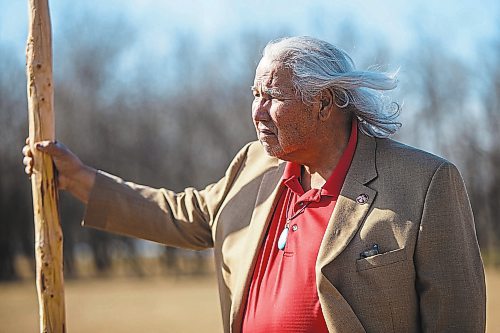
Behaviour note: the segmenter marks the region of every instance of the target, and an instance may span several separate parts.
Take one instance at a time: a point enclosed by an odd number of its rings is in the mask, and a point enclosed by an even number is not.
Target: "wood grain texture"
[[[40,332],[66,332],[65,313],[63,267],[63,239],[58,210],[58,199],[54,168],[50,157],[37,151],[32,147],[35,162],[33,174],[31,178],[33,198],[35,233],[36,276],[40,321]],[[51,37],[51,27],[48,0],[29,0],[29,27],[27,45],[27,84],[29,123],[29,136],[31,144],[43,140],[55,140],[55,123],[53,105],[52,44]]]

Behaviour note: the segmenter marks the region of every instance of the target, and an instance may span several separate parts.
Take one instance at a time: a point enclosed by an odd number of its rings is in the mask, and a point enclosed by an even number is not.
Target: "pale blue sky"
[[[142,48],[154,50],[158,55],[168,51],[168,38],[171,33],[188,32],[199,34],[208,48],[219,40],[243,30],[250,31],[279,31],[284,29],[298,35],[310,35],[325,39],[333,43],[341,37],[333,35],[339,26],[348,22],[357,29],[367,44],[373,38],[373,42],[384,42],[397,54],[417,44],[416,31],[423,31],[461,57],[475,57],[481,45],[499,34],[500,2],[493,0],[464,0],[460,1],[452,0],[437,1],[433,0],[401,1],[392,0],[292,1],[248,1],[214,0],[210,1],[192,0],[177,1],[171,0],[112,0],[92,1],[74,0],[70,2],[63,0],[50,0],[54,34],[76,13],[92,12],[103,17],[115,18],[120,17],[129,21],[135,29]],[[2,42],[7,42],[17,57],[23,58],[27,26],[27,0],[0,0],[0,36]],[[352,47],[359,48],[366,46],[354,41]]]

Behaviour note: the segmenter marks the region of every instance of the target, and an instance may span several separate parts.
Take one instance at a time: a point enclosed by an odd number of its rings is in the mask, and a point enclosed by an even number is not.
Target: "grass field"
[[[88,332],[119,332],[123,333],[132,332],[152,333],[157,332],[222,332],[216,285],[214,277],[196,278],[165,278],[155,277],[153,278],[116,278],[86,279],[66,282],[66,299],[67,325],[69,333]],[[23,282],[0,284],[0,332],[12,333],[38,332],[36,293],[34,284],[28,281]],[[500,271],[487,270],[488,310],[487,332],[491,333],[500,332]]]

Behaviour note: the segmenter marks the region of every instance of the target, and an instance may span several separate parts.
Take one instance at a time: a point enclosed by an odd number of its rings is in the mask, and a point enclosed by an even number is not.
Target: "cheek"
[[[277,106],[279,107],[273,108],[273,112],[271,112],[271,117],[278,127],[284,129],[291,130],[298,129],[303,126],[304,122],[308,122],[306,112],[306,110],[299,110],[295,108],[287,106]]]
[[[271,120],[280,127],[280,124],[284,124],[290,121],[287,119],[290,118],[290,112],[288,112],[287,108],[281,105],[272,105],[269,111],[269,115]]]
[[[276,114],[276,123],[278,126],[280,141],[287,142],[297,142],[306,141],[310,135],[314,132],[314,123],[313,116],[311,110],[307,109],[303,109],[298,112],[285,112]]]
[[[283,143],[290,143],[294,141],[300,141],[302,138],[301,132],[299,126],[294,125],[296,124],[292,124],[286,123],[288,124],[282,124],[279,129],[278,136],[279,136],[279,140]]]

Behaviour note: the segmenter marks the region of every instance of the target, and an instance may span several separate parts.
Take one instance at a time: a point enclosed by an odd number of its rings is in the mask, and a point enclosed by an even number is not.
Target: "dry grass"
[[[77,280],[66,282],[66,295],[68,332],[111,332],[222,332],[215,279],[211,277],[201,278],[163,278],[155,277],[142,279],[118,278]],[[37,332],[38,326],[35,286],[29,281],[16,283],[0,284],[0,332],[18,333]],[[500,332],[500,271],[487,270],[488,308],[488,333]]]
[[[500,333],[500,270],[488,269],[490,270],[486,270],[487,301],[487,333]]]
[[[90,279],[67,282],[65,287],[66,297],[67,326],[70,333],[86,332],[222,332],[222,326],[215,278],[160,278],[132,279],[115,278],[103,279]],[[21,332],[38,332],[36,292],[32,282],[0,284],[0,332],[10,333]]]

